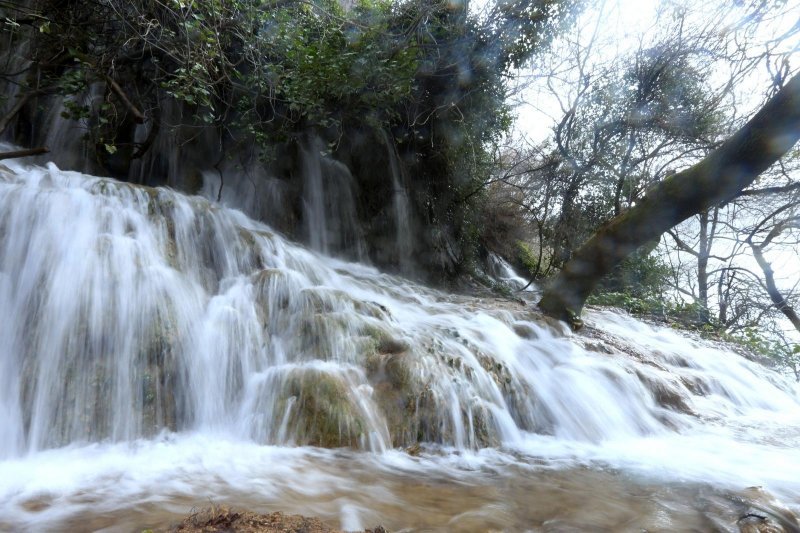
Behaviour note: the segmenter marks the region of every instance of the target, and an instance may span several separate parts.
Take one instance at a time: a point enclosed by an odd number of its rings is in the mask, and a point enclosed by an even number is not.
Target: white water
[[[517,274],[509,263],[502,257],[494,253],[489,253],[488,258],[488,269],[491,276],[507,284],[512,290],[520,291],[537,292],[537,288],[534,284]]]
[[[392,178],[393,204],[397,261],[401,273],[407,274],[411,272],[412,268],[411,260],[413,252],[413,239],[411,227],[411,207],[402,166],[397,153],[397,149],[389,134],[384,133],[383,140],[386,147],[390,173]]]
[[[212,500],[321,516],[335,525],[355,526],[499,528],[517,529],[528,520],[552,521],[556,508],[523,499],[541,489],[529,477],[574,486],[575,504],[618,486],[619,501],[605,502],[593,519],[644,527],[663,511],[674,521],[697,501],[696,486],[736,492],[758,484],[793,508],[800,508],[800,404],[795,386],[777,374],[710,345],[609,312],[588,312],[586,333],[577,335],[543,321],[521,304],[446,295],[360,265],[327,258],[290,243],[240,213],[167,190],[133,187],[108,180],[13,162],[0,167],[0,523],[0,529],[27,530],[116,527],[125,530],[172,519]],[[672,511],[644,509],[630,519],[617,507],[642,490]],[[439,508],[419,500],[429,483],[442,493]],[[557,517],[565,524],[592,525],[572,513]],[[398,450],[423,441],[421,459]],[[350,451],[307,447],[317,445],[349,447]]]
[[[325,156],[326,146],[319,138],[314,137],[304,143],[302,150],[303,200],[307,242],[313,249],[324,253],[343,252],[350,257],[361,260],[366,258],[364,243],[358,226],[353,189],[355,185],[352,176],[346,166],[335,160]]]

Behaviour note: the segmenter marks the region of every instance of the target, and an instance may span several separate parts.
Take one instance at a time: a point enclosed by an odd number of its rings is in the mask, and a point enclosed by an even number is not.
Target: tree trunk
[[[574,226],[576,218],[574,215],[575,208],[574,204],[579,192],[583,179],[583,173],[578,171],[567,188],[562,199],[561,209],[555,226],[553,255],[558,266],[562,267],[569,259],[573,249],[578,243],[573,240],[576,234],[576,229]]]
[[[709,239],[709,214],[707,209],[700,213],[700,231],[698,249],[699,252],[697,260],[698,300],[701,310],[702,316],[700,317],[703,323],[708,323],[708,265],[710,252]]]
[[[30,99],[32,92],[19,95],[16,102],[5,116],[0,119],[0,135],[2,135],[15,117],[27,103]]]
[[[775,306],[792,324],[795,329],[800,333],[800,317],[782,294],[775,283],[774,272],[770,264],[764,256],[762,246],[758,246],[750,242],[750,245],[756,260],[763,272],[765,279],[766,289],[772,302]]]
[[[699,318],[704,325],[710,323],[709,299],[708,295],[710,284],[708,270],[709,261],[711,257],[711,253],[715,238],[719,214],[719,207],[713,209],[713,216],[710,216],[709,210],[705,210],[700,213],[700,231],[698,247],[697,266],[698,294],[698,302],[700,306],[700,314]]]
[[[42,155],[48,153],[49,149],[46,147],[40,147],[38,148],[28,149],[16,151],[6,152],[0,152],[0,160],[33,156]]]
[[[576,327],[580,326],[579,316],[586,300],[601,278],[608,274],[624,259],[644,244],[660,237],[665,231],[695,214],[730,201],[789,150],[800,137],[800,75],[796,75],[746,124],[718,148],[697,164],[660,182],[638,204],[598,229],[592,237],[576,251],[573,257],[547,287],[539,304],[544,312],[556,318],[569,321]]]
[[[730,287],[730,283],[726,281],[727,274],[727,270],[723,269],[719,274],[717,285],[718,303],[719,312],[718,313],[718,323],[724,327],[728,327],[728,319],[727,312],[729,305],[728,296]]]

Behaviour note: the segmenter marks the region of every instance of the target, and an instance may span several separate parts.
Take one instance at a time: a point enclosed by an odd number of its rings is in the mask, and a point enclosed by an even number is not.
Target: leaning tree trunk
[[[697,164],[659,183],[635,206],[600,227],[592,237],[576,251],[572,258],[546,288],[539,305],[544,312],[559,319],[570,321],[576,328],[580,326],[580,314],[586,300],[600,279],[611,272],[621,261],[641,246],[660,237],[666,230],[696,214],[732,200],[764,171],[786,153],[800,137],[800,75],[796,75],[746,124],[718,148]]]

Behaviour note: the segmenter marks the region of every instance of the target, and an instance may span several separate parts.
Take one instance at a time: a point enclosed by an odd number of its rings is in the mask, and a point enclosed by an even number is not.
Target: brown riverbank
[[[189,515],[181,522],[167,531],[171,533],[221,533],[225,532],[250,533],[342,533],[332,528],[316,517],[307,517],[299,515],[289,515],[278,512],[266,514],[260,514],[223,507],[215,506]],[[388,533],[382,526],[378,526],[373,529],[366,529],[363,533]]]

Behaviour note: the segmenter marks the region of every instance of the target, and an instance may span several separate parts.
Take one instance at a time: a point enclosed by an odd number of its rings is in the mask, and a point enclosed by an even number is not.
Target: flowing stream
[[[217,503],[258,511],[280,510],[319,516],[335,527],[351,530],[382,524],[390,529],[583,531],[738,530],[737,521],[753,509],[773,517],[800,510],[800,396],[795,385],[780,375],[710,343],[608,311],[590,310],[578,335],[536,313],[531,302],[449,295],[380,273],[371,267],[329,258],[285,240],[268,227],[204,199],[20,162],[3,162],[0,173],[0,531],[87,530],[132,531],[169,525],[193,509]]]

